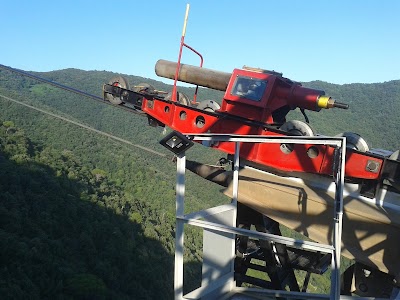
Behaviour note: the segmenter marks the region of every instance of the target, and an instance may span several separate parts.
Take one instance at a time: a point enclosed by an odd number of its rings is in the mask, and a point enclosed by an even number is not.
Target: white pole
[[[175,262],[174,285],[174,289],[175,299],[183,299],[183,256],[184,234],[184,224],[178,217],[184,217],[184,205],[185,183],[185,169],[186,157],[184,152],[177,157],[177,172],[176,195],[176,219],[175,254]]]

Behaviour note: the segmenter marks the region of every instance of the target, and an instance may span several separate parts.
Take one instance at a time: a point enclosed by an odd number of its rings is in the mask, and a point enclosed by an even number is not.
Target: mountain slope
[[[355,132],[361,135],[372,148],[382,148],[390,150],[398,150],[400,134],[397,129],[397,125],[400,119],[398,112],[400,111],[400,79],[388,82],[371,84],[352,84],[338,85],[318,81],[303,83],[304,86],[320,89],[339,101],[350,104],[349,110],[334,109],[317,112],[307,112],[311,124],[317,133],[327,135],[334,135],[347,131]],[[30,101],[39,103],[53,108],[58,111],[62,111],[99,129],[109,130],[125,138],[131,138],[158,147],[153,138],[161,131],[146,126],[146,121],[127,113],[117,113],[115,109],[91,103],[83,98],[64,91],[59,90],[9,72],[0,70],[0,88],[6,94],[12,91],[16,91]],[[56,71],[36,74],[43,77],[96,95],[101,96],[102,85],[110,80],[116,74],[104,71],[85,71],[74,69]],[[160,90],[168,91],[172,90],[171,86],[154,80],[133,76],[126,76],[131,86],[144,82],[148,82]],[[220,102],[223,92],[200,88],[198,101],[210,99]],[[304,120],[303,116],[297,110],[290,113],[290,118]],[[193,96],[194,88],[180,87],[180,91]],[[115,114],[124,115],[122,119]]]
[[[173,273],[172,260],[173,237],[164,233],[162,242],[159,232],[153,230],[163,228],[163,232],[173,232],[173,218],[167,219],[161,224],[155,211],[134,195],[126,195],[123,190],[108,179],[105,172],[98,169],[90,170],[87,165],[82,165],[77,157],[70,151],[59,152],[49,147],[43,148],[31,142],[20,129],[13,127],[12,121],[0,122],[0,258],[2,267],[0,271],[0,293],[3,299],[131,299],[138,295],[142,299],[171,298]],[[153,236],[148,233],[147,224],[152,224]],[[159,288],[153,289],[153,284]]]
[[[48,298],[52,295],[72,295],[78,298],[83,286],[99,297],[130,298],[139,295],[143,298],[171,298],[172,277],[171,273],[175,195],[175,165],[162,157],[118,143],[75,126],[20,106],[0,98],[0,116],[2,127],[0,158],[3,172],[0,172],[0,189],[12,205],[1,210],[3,223],[0,228],[4,243],[3,257],[14,257],[12,266],[7,259],[7,270],[13,268],[19,271],[0,283],[2,291],[24,295],[26,286],[35,291],[33,298]],[[339,101],[351,104],[349,111],[331,110],[308,113],[311,123],[318,133],[332,135],[345,131],[360,133],[372,146],[395,150],[399,148],[399,133],[396,127],[400,102],[400,80],[385,83],[366,85],[362,84],[336,85],[320,82],[310,82],[303,85],[324,90]],[[170,154],[157,143],[164,136],[161,129],[147,126],[147,120],[125,111],[102,104],[0,69],[0,94],[40,107],[163,153]],[[48,79],[100,96],[102,84],[117,74],[109,72],[69,69],[37,74]],[[229,201],[219,193],[219,187],[187,173],[186,211],[196,210]],[[184,258],[192,267],[185,271],[190,285],[197,285],[192,279],[199,275],[199,258],[201,254],[201,233],[189,228],[190,246]],[[188,153],[189,158],[215,163],[222,154],[198,145]],[[171,87],[163,83],[134,76],[126,76],[132,85],[148,81],[158,89],[169,91]],[[211,99],[220,101],[222,93],[201,88],[199,100]],[[168,274],[164,282],[157,276],[164,273],[157,268],[146,271],[147,265],[157,264]],[[29,251],[40,246],[49,253],[48,258]],[[159,291],[147,291],[147,282],[155,281],[160,287]],[[39,266],[46,266],[46,276],[41,282],[38,278]],[[117,228],[117,239],[102,245],[114,232],[109,228]],[[321,277],[314,286],[326,286],[329,280]],[[138,235],[139,243],[132,246],[130,234]],[[293,118],[302,120],[303,116],[296,111],[290,113]],[[88,248],[77,254],[77,248],[87,244]],[[188,95],[193,93],[193,88],[181,88]],[[110,252],[120,253],[121,262]],[[38,236],[37,247],[31,240]],[[129,272],[139,268],[139,275]],[[132,258],[134,264],[124,264]],[[114,277],[107,273],[111,267]],[[67,223],[70,229],[62,229]],[[32,215],[25,215],[32,209]]]

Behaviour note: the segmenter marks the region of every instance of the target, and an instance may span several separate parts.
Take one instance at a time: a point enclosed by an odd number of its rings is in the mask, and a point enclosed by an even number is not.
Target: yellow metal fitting
[[[321,108],[332,108],[334,105],[334,100],[330,97],[328,96],[322,95],[318,97],[317,102],[317,106]]]

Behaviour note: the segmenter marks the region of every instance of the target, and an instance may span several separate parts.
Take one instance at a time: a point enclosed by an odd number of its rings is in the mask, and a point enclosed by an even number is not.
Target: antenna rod
[[[186,32],[187,23],[190,6],[190,4],[187,4],[183,27],[181,40],[179,53],[176,70],[175,73],[174,84],[172,92],[172,101],[177,101],[177,90],[176,86],[180,68],[180,64],[182,53],[183,46],[184,44],[184,40]]]

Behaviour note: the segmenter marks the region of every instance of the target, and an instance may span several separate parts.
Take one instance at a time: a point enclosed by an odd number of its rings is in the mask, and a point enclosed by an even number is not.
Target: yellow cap
[[[320,97],[319,95],[317,102],[317,106],[321,108],[328,108],[332,107],[329,105],[331,104],[329,100],[331,99],[331,97],[323,95],[321,95]]]

